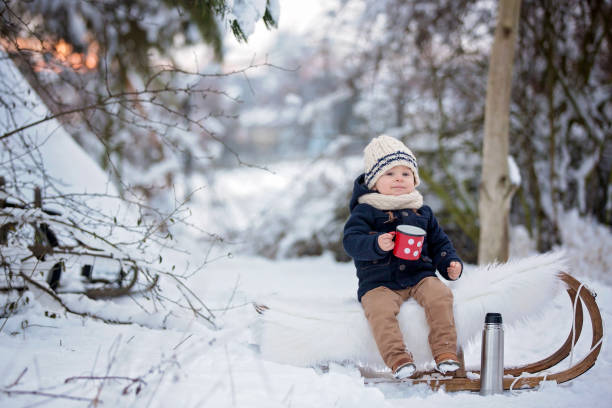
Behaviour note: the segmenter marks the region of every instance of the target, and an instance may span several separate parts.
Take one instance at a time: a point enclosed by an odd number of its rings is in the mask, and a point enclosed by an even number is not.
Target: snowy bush
[[[274,166],[273,173],[251,169],[238,169],[217,174],[211,193],[223,203],[222,208],[209,207],[212,213],[211,220],[232,220],[225,225],[226,229],[220,232],[237,244],[233,251],[257,254],[271,258],[282,258],[319,255],[330,250],[338,260],[348,260],[342,247],[341,236],[342,227],[348,216],[348,205],[354,179],[360,172],[362,164],[361,158],[336,159],[335,154],[347,140],[339,139],[336,146],[331,148],[326,156],[310,161],[279,163]]]
[[[172,225],[184,223],[186,214],[181,204],[169,213],[148,206],[137,196],[129,194],[129,199],[119,197],[107,174],[81,149],[56,120],[50,119],[48,110],[9,59],[4,58],[0,64],[1,99],[10,109],[0,109],[0,129],[12,129],[24,124],[40,123],[0,140],[0,288],[10,294],[0,300],[1,313],[6,319],[20,311],[30,298],[26,291],[35,289],[70,313],[103,318],[94,311],[100,307],[82,301],[69,304],[67,297],[83,294],[93,298],[146,294],[143,309],[148,304],[152,313],[167,298],[193,312],[188,297],[198,297],[187,291],[163,295],[157,291],[158,275],[162,274],[176,281],[178,287],[184,284],[183,280],[163,258],[174,246]],[[113,322],[132,321],[129,317],[117,313],[108,319]],[[15,298],[11,291],[23,293]],[[199,317],[209,318],[204,310]]]
[[[566,250],[572,273],[578,276],[583,276],[612,284],[612,259],[610,252],[612,240],[612,233],[609,227],[600,224],[592,217],[581,217],[576,209],[564,214],[559,225],[562,241],[561,247]]]

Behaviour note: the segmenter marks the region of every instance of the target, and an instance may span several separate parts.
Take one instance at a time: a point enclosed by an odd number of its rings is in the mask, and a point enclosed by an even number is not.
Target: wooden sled
[[[504,369],[503,386],[505,390],[531,389],[537,387],[542,381],[554,381],[560,384],[578,377],[590,369],[595,363],[600,352],[603,335],[603,324],[599,308],[596,303],[594,294],[581,283],[567,273],[563,273],[558,276],[568,287],[567,291],[572,303],[574,312],[574,321],[568,337],[562,346],[550,356],[537,362],[518,367]],[[479,371],[471,371],[474,375],[468,376],[463,368],[457,371],[454,376],[444,376],[439,373],[432,371],[416,373],[413,377],[402,380],[396,380],[391,373],[383,373],[374,371],[366,367],[361,367],[360,370],[366,384],[394,383],[421,384],[427,384],[433,391],[443,388],[447,391],[480,391],[480,386]],[[592,334],[591,349],[584,358],[565,370],[554,373],[544,374],[542,372],[553,367],[570,355],[582,332],[583,320],[583,310],[582,303],[586,306],[591,320],[592,328]],[[459,356],[462,361],[464,359],[461,350]]]

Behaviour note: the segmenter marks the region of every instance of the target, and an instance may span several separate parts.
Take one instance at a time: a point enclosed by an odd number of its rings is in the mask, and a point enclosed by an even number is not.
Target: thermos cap
[[[485,319],[485,323],[488,324],[502,324],[502,317],[500,313],[487,313]]]

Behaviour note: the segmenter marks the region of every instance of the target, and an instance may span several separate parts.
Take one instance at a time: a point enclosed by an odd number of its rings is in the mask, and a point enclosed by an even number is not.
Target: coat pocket
[[[361,283],[362,282],[378,282],[391,280],[391,270],[390,266],[391,258],[390,254],[383,259],[372,261],[359,261],[357,264],[357,275]]]

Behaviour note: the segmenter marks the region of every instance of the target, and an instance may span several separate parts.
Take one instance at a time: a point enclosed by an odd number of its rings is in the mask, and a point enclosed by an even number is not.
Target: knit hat
[[[418,167],[415,156],[412,153],[402,142],[392,137],[385,135],[380,135],[371,141],[364,150],[365,180],[366,186],[371,190],[375,185],[380,176],[393,167],[400,165],[406,166],[412,170],[415,181],[415,187],[419,185],[420,181],[418,173]]]

